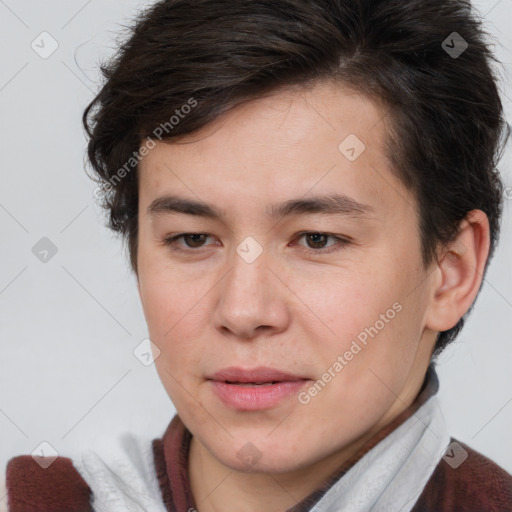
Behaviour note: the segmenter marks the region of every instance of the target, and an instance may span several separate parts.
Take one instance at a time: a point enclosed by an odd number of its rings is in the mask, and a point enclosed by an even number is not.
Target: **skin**
[[[476,297],[488,252],[489,230],[486,215],[476,209],[461,223],[459,237],[441,252],[438,261],[425,268],[422,261],[415,199],[390,170],[384,151],[384,110],[375,102],[341,85],[324,81],[307,90],[283,90],[238,107],[180,142],[159,143],[139,164],[139,212],[138,277],[139,291],[151,339],[161,352],[155,362],[159,376],[181,419],[193,435],[188,462],[191,486],[199,511],[284,511],[312,492],[365,442],[414,402],[423,382],[438,331],[454,326]],[[214,393],[207,376],[227,366],[251,367],[268,366],[310,378],[310,386],[326,372],[366,327],[372,326],[397,302],[402,308],[323,389],[305,405],[294,395],[270,410],[239,411],[226,407]],[[307,198],[336,191],[372,208],[367,215],[320,214],[292,215],[273,221],[264,215],[269,204],[296,198]],[[224,212],[222,221],[180,213],[148,213],[151,202],[168,194],[208,202]],[[355,134],[367,147],[355,161],[349,161],[337,147],[350,134]],[[256,240],[264,251],[250,264],[235,251],[248,235]],[[174,244],[187,252],[176,252],[164,243],[166,236],[183,233],[206,233],[200,241],[180,238]],[[236,455],[249,442],[261,457],[250,466]],[[341,246],[334,238],[308,238],[303,232],[349,237],[350,242]]]

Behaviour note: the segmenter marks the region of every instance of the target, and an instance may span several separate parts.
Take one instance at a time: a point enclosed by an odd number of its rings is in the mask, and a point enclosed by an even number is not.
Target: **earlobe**
[[[486,214],[480,210],[472,210],[461,223],[458,234],[454,240],[442,249],[437,265],[440,281],[432,291],[431,302],[427,312],[426,327],[439,332],[448,330],[455,326],[459,320],[471,306],[477,295],[481,285],[490,245],[489,223]]]

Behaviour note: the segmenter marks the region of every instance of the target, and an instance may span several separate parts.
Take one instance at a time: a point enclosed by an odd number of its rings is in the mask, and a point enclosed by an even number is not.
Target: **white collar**
[[[416,412],[369,451],[336,482],[323,496],[311,510],[311,512],[380,512],[407,512],[411,510],[450,443],[450,438],[436,395],[429,398]]]

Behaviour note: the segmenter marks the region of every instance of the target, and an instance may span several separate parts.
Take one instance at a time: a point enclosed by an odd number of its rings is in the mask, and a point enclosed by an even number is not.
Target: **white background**
[[[82,111],[98,89],[97,60],[110,54],[116,32],[146,3],[129,0],[98,0],[82,1],[0,0],[1,66],[0,73],[1,145],[0,223],[1,237],[0,266],[0,473],[11,456],[30,453],[44,440],[62,455],[71,457],[90,447],[102,453],[116,450],[115,440],[121,432],[128,431],[149,439],[160,437],[175,411],[158,378],[154,366],[144,367],[132,352],[148,336],[136,288],[122,244],[104,226],[103,214],[92,196],[95,185],[84,173],[85,139],[81,124]],[[485,454],[512,473],[512,444],[510,440],[512,421],[512,342],[510,331],[512,312],[512,238],[511,225],[512,199],[505,199],[502,239],[473,314],[457,342],[446,351],[437,365],[441,383],[440,398],[450,433]],[[504,67],[503,97],[509,123],[512,118],[512,90],[507,74],[512,68],[510,26],[512,19],[512,1],[480,1],[476,4],[486,20],[486,26],[498,43],[496,51]],[[59,48],[47,59],[41,58],[30,45],[45,30],[58,42]],[[42,237],[48,237],[59,250],[47,264],[37,260],[31,249]],[[512,187],[511,143],[500,167],[506,186]]]

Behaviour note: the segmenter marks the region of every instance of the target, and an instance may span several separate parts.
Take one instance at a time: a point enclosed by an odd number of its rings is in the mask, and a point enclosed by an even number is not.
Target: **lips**
[[[259,367],[251,369],[244,369],[236,367],[228,367],[217,372],[209,379],[212,380],[222,382],[246,384],[263,384],[304,380],[308,378],[306,377],[292,374],[268,367]]]
[[[229,367],[217,372],[208,378],[212,386],[212,390],[225,406],[241,411],[255,411],[275,407],[300,390],[311,379],[268,367],[261,367],[250,369],[245,369],[234,367]]]

